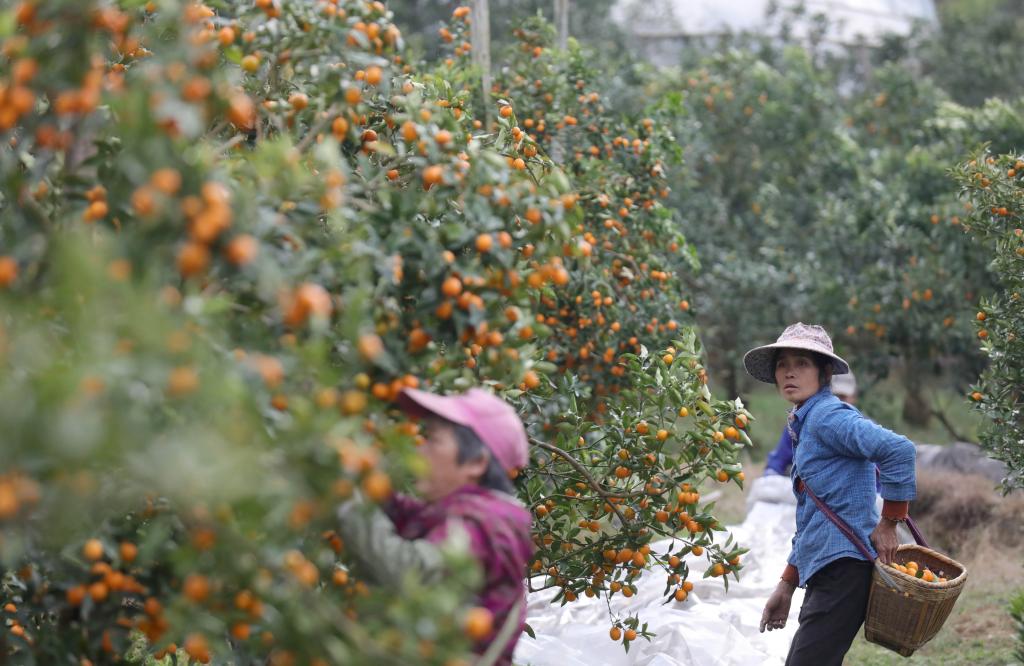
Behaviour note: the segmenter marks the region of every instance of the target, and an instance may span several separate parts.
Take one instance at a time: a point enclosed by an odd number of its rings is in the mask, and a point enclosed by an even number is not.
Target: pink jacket
[[[416,570],[427,580],[443,577],[443,562],[439,550],[433,547],[445,540],[452,525],[457,524],[469,535],[471,553],[481,565],[484,581],[475,603],[490,610],[493,615],[493,635],[476,646],[475,651],[482,654],[507,622],[515,622],[514,629],[496,664],[511,666],[514,648],[525,625],[525,574],[534,549],[531,537],[531,515],[513,496],[468,484],[436,502],[425,502],[398,494],[383,507],[386,518],[379,512],[365,513],[348,504],[339,509],[340,531],[344,539],[356,547],[348,551],[358,558],[369,576],[384,584],[400,579],[400,572]],[[508,616],[518,602],[517,618]]]
[[[514,605],[525,597],[524,582],[527,565],[534,551],[531,535],[531,515],[519,502],[510,496],[473,485],[467,485],[435,503],[425,503],[405,496],[396,496],[385,508],[399,535],[407,539],[425,539],[435,544],[445,539],[450,521],[457,520],[468,534],[473,554],[481,564],[485,579],[477,602],[493,613],[495,634],[503,628]],[[512,653],[525,624],[525,603],[520,603],[516,629],[496,664],[511,664]],[[476,649],[480,652],[487,648],[485,643]]]

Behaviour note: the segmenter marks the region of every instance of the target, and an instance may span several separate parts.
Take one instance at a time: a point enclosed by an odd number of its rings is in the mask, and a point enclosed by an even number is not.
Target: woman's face
[[[811,353],[800,350],[787,350],[780,351],[776,360],[775,377],[778,389],[783,398],[798,406],[819,391],[820,385],[819,368],[815,365]]]
[[[489,460],[486,455],[476,459],[458,463],[459,446],[454,430],[448,421],[427,418],[423,423],[425,440],[418,450],[428,463],[426,474],[418,480],[417,488],[423,498],[428,501],[437,501],[465,485],[477,482],[486,470]]]

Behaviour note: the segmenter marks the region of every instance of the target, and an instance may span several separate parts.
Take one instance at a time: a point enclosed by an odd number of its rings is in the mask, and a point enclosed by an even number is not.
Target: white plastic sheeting
[[[622,617],[637,613],[656,636],[649,642],[641,638],[631,644],[629,653],[609,638],[610,624],[606,600],[582,598],[565,606],[550,605],[555,589],[531,594],[528,599],[528,622],[536,633],[536,640],[524,635],[516,648],[515,664],[525,666],[711,666],[782,665],[798,624],[797,619],[804,592],[798,588],[793,598],[789,622],[784,630],[758,633],[762,609],[784,570],[795,526],[795,505],[788,477],[770,476],[755,480],[748,497],[748,513],[743,523],[728,528],[740,545],[751,550],[744,557],[739,583],[731,578],[727,594],[720,578],[700,578],[708,565],[706,557],[687,556],[694,589],[685,602],[663,605],[665,577],[657,570],[646,573],[638,582],[638,594],[628,599],[616,594],[611,604],[612,613]],[[652,551],[662,554],[669,549],[671,541],[652,543]],[[725,538],[724,533],[716,533],[716,538]]]

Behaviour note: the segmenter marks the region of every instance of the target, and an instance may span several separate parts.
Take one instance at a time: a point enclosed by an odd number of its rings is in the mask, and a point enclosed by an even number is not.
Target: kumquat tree
[[[1006,463],[1009,475],[1003,480],[1003,489],[1008,492],[1024,485],[1024,448],[1020,445],[1024,435],[1024,421],[1021,414],[1021,391],[1024,360],[1024,322],[1022,318],[1021,293],[1024,289],[1024,231],[1022,227],[1021,207],[1024,202],[1024,159],[1018,154],[995,154],[985,151],[953,169],[971,211],[965,222],[967,231],[990,251],[994,270],[1000,281],[1000,289],[991,297],[983,299],[975,318],[977,339],[989,360],[988,367],[970,396],[977,409],[988,417],[989,425],[983,435],[982,443],[993,457]]]
[[[700,493],[711,484],[744,482],[739,460],[751,416],[739,401],[713,397],[682,278],[699,267],[667,206],[669,171],[682,165],[663,109],[632,118],[606,110],[608,93],[580,48],[553,50],[551,29],[540,22],[525,23],[488,99],[479,93],[479,74],[469,62],[469,8],[458,7],[441,35],[451,55],[436,66],[412,63],[386,4],[359,0],[229,2],[28,0],[0,11],[0,532],[0,662],[37,664],[168,663],[468,663],[470,643],[493,633],[490,617],[467,603],[480,577],[463,552],[449,552],[451,576],[436,586],[408,578],[397,596],[367,585],[335,529],[335,507],[355,492],[380,503],[422,474],[419,427],[393,408],[401,388],[421,386],[444,392],[485,385],[517,406],[533,443],[531,462],[514,481],[535,518],[530,588],[558,587],[561,604],[586,596],[633,595],[637,579],[654,565],[667,574],[666,601],[682,601],[692,587],[683,555],[707,557],[707,576],[736,575],[743,550],[728,537]],[[611,617],[612,637],[628,643],[646,634],[641,617]],[[650,545],[673,536],[669,553]]]
[[[565,154],[564,167],[577,184],[577,204],[584,214],[563,254],[570,256],[568,288],[541,295],[535,322],[550,331],[545,359],[564,371],[560,391],[528,398],[542,420],[539,464],[528,472],[527,492],[538,519],[538,554],[531,569],[548,575],[543,585],[562,588],[556,598],[570,603],[580,595],[594,596],[603,590],[631,597],[646,564],[655,563],[668,572],[667,594],[682,602],[691,588],[682,556],[707,550],[713,561],[708,574],[718,576],[739,569],[739,547],[715,543],[710,533],[720,527],[700,501],[699,487],[705,478],[724,483],[744,480],[736,452],[751,441],[743,431],[750,416],[739,403],[712,401],[693,328],[687,324],[688,300],[680,297],[679,275],[695,268],[693,253],[677,230],[673,212],[659,201],[668,196],[667,169],[674,158],[674,139],[662,122],[648,116],[625,123],[604,107],[608,103],[578,47],[564,54],[550,48],[554,32],[540,21],[530,21],[516,32],[521,44],[504,69],[494,91],[504,99],[517,99],[516,110],[504,105],[499,115],[520,123],[509,130],[513,138],[531,131],[544,152]],[[684,537],[675,552],[652,553],[648,541],[679,534]],[[636,618],[627,618],[613,625],[628,632],[639,629]],[[609,535],[602,518],[612,514],[619,533]],[[580,463],[593,466],[596,484]],[[557,448],[543,441],[555,433]]]

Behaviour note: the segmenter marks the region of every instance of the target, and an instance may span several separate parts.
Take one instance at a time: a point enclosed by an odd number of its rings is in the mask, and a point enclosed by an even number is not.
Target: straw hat
[[[754,348],[746,353],[743,360],[745,368],[750,375],[761,382],[775,384],[775,370],[773,360],[778,349],[797,349],[815,352],[831,359],[833,374],[837,375],[850,373],[850,369],[847,362],[834,353],[831,339],[822,326],[797,323],[787,327],[779,337],[775,343]]]

